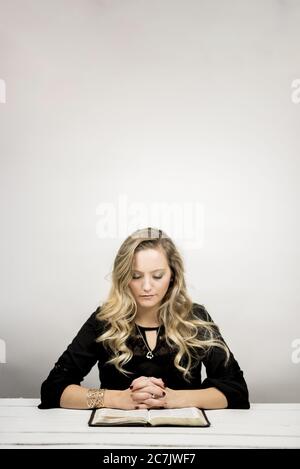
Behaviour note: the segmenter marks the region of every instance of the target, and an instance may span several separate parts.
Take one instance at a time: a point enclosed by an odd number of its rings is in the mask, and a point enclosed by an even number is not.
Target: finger
[[[152,385],[144,388],[143,391],[146,391],[152,394],[152,398],[154,394],[155,399],[156,398],[165,396],[166,394],[165,390],[161,388],[162,387],[156,385]]]
[[[150,383],[156,384],[158,386],[164,389],[166,386],[164,382],[161,378],[151,377],[142,376],[133,380],[130,386],[130,389],[139,389],[144,386],[145,386]]]
[[[162,387],[163,389],[165,386],[164,381],[160,378],[150,377],[151,382],[152,382],[158,386]]]
[[[137,378],[132,381],[130,387],[133,386],[134,386],[140,382],[142,380],[143,382],[148,379],[149,379],[149,378],[145,376],[141,376]]]
[[[145,400],[144,399],[143,403],[148,405],[148,406],[152,408],[152,407],[156,407],[163,408],[164,406],[164,401],[161,399],[156,399],[150,398]]]
[[[155,399],[164,397],[166,394],[165,390],[164,392],[160,387],[151,387],[153,388],[148,388],[147,391],[150,395],[151,398],[155,398]],[[145,390],[146,392],[146,389]]]
[[[142,396],[142,395],[147,397],[150,398],[161,398],[165,396],[166,394],[166,392],[161,388],[157,386],[152,386],[154,385],[150,386],[147,386],[140,389],[132,390],[131,395],[137,397]]]
[[[148,396],[147,399],[157,400],[155,401],[163,399],[166,395],[166,394],[164,391],[163,393],[159,392],[159,394],[154,392],[148,392]]]
[[[164,389],[163,389],[159,386],[153,384],[150,386],[145,386],[131,390],[133,394],[134,393],[139,393],[143,392],[144,393],[146,392],[150,394],[150,395],[152,394],[156,397],[163,397],[166,393]]]
[[[133,392],[131,395],[132,400],[136,402],[141,402],[151,397],[151,393],[147,392]]]
[[[141,404],[143,403],[136,405],[135,404],[135,409],[147,409],[150,407],[146,404]]]
[[[142,377],[141,379],[135,380],[134,380],[130,386],[130,389],[133,390],[138,390],[146,387],[150,385],[151,383],[150,379],[146,377]]]
[[[166,387],[161,378],[147,377],[140,377],[132,382],[130,386],[130,389],[140,389],[147,386],[152,385],[158,386],[160,388],[165,389],[165,387]]]

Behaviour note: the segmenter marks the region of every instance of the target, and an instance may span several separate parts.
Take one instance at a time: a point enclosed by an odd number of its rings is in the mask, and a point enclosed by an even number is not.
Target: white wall
[[[294,80],[300,79],[300,5],[299,1],[169,0],[0,0],[0,77],[1,237],[0,250],[1,311],[0,333],[2,356],[0,397],[38,397],[41,383],[84,321],[105,298],[109,288],[109,273],[119,245],[136,228],[153,224],[167,230],[179,247],[184,257],[189,291],[194,301],[204,304],[220,328],[244,371],[252,402],[300,402],[299,303],[299,225],[300,83]],[[181,209],[188,216],[188,206],[201,211],[192,213],[192,219],[198,221],[193,233],[199,240],[193,245],[175,232],[186,223],[178,216]],[[101,238],[99,227],[103,220],[101,212],[106,202],[116,211],[108,216],[117,231]],[[176,204],[175,222],[164,214],[162,221],[148,216],[155,203],[162,212],[163,205]],[[95,369],[85,383],[97,383]]]

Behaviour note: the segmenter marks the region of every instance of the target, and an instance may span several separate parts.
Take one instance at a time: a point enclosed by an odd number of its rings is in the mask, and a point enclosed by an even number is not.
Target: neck
[[[158,312],[157,308],[148,309],[138,308],[138,310],[135,318],[135,322],[142,326],[147,327],[154,327],[159,326],[158,316]]]

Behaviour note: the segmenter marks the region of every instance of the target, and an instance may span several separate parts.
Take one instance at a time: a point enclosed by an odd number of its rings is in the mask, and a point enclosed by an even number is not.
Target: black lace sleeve
[[[101,333],[99,321],[95,318],[98,308],[83,325],[71,343],[59,358],[50,372],[46,380],[41,384],[41,402],[38,408],[44,409],[60,407],[60,398],[63,391],[70,384],[80,384],[84,377],[87,375],[98,359],[97,349],[98,345],[95,341],[96,337]]]
[[[243,375],[243,371],[240,369],[239,365],[230,349],[230,357],[227,366],[225,366],[225,361],[226,355],[224,351],[218,347],[212,347],[202,361],[206,369],[207,378],[202,383],[201,388],[206,389],[204,388],[214,387],[218,389],[226,396],[228,403],[228,408],[250,409],[249,397],[249,394],[246,382]],[[213,321],[211,317],[204,307],[198,305],[197,312],[197,316],[207,321]],[[228,347],[221,334],[217,325],[216,326],[217,337],[224,342]]]

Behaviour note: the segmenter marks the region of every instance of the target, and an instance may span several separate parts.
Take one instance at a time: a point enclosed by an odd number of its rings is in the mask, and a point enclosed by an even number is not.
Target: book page
[[[207,426],[207,421],[201,409],[194,407],[187,407],[185,408],[163,409],[153,409],[149,410],[149,420],[152,425],[156,425],[167,424],[171,425],[194,426]]]
[[[91,424],[108,423],[133,423],[135,422],[140,423],[144,423],[148,421],[148,409],[131,410],[127,410],[108,408],[101,408],[96,410]]]

